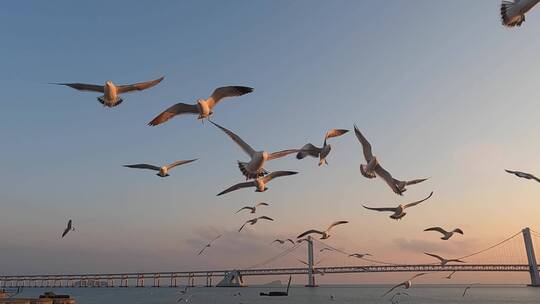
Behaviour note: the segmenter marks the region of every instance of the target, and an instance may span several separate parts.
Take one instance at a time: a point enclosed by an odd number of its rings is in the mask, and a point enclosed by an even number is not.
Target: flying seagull
[[[333,249],[326,247],[325,247],[321,249],[320,248],[319,252],[330,251],[335,251]]]
[[[381,296],[383,297],[385,296],[397,288],[402,287],[406,288],[404,289],[409,289],[412,285],[412,280],[420,276],[427,274],[428,273],[420,273],[415,275],[406,281],[403,282],[394,286],[384,294]]]
[[[321,235],[321,238],[319,239],[327,239],[331,236],[330,235],[329,233],[332,228],[338,225],[340,225],[348,223],[348,221],[337,221],[333,223],[324,231],[314,230],[316,229],[309,230],[304,232],[298,236],[296,237],[299,239],[304,237],[310,234],[317,234]]]
[[[290,242],[293,245],[295,245],[295,242],[291,239],[284,239],[286,240],[279,239],[275,239],[272,243],[278,242],[279,243],[282,245],[286,242]]]
[[[199,251],[198,255],[200,255],[204,252],[206,248],[210,248],[212,243],[221,237],[223,235],[219,235],[213,239],[207,244]]]
[[[198,99],[196,104],[192,104],[178,103],[170,107],[154,118],[154,119],[147,124],[153,126],[161,124],[178,115],[185,114],[190,114],[199,115],[197,119],[202,119],[207,118],[213,114],[213,109],[217,104],[217,103],[226,98],[240,96],[253,92],[253,88],[242,86],[226,86],[215,89],[211,96],[206,99]]]
[[[520,26],[525,20],[525,14],[533,8],[537,4],[540,2],[540,0],[519,0],[509,1],[503,0],[500,7],[502,24],[509,27]]]
[[[356,253],[352,254],[350,254],[349,257],[355,257],[357,258],[362,259],[367,256],[372,256],[371,254],[367,253],[362,254]]]
[[[142,164],[124,165],[124,167],[140,169],[147,169],[159,172],[155,175],[162,177],[166,177],[169,176],[169,170],[177,166],[189,163],[198,160],[196,159],[192,159],[190,160],[182,160],[171,163],[171,164],[160,167],[148,164]]]
[[[448,263],[455,262],[461,263],[465,263],[467,262],[457,259],[446,259],[438,255],[429,253],[423,253],[429,256],[433,257],[439,260],[440,261],[440,265],[444,266],[445,265]]]
[[[426,231],[436,231],[444,235],[440,238],[443,240],[447,240],[451,238],[454,234],[455,233],[464,234],[462,230],[459,228],[457,228],[451,231],[447,231],[440,227],[433,227],[423,230]]]
[[[508,173],[516,175],[518,177],[522,178],[536,180],[534,181],[540,182],[540,179],[535,176],[531,174],[518,171],[504,170]]]
[[[360,164],[360,171],[363,176],[367,178],[373,178],[378,177],[382,178],[393,191],[395,194],[402,195],[407,190],[405,186],[417,184],[428,179],[418,179],[407,181],[403,181],[393,178],[391,174],[382,167],[375,156],[373,156],[372,151],[371,145],[366,138],[365,138],[356,125],[354,127],[355,135],[362,145],[364,157],[367,163],[368,164]]]
[[[184,289],[180,291],[180,296],[181,294],[180,298],[178,298],[177,302],[183,301],[188,302],[189,300],[189,298],[185,298],[185,296],[187,293],[189,287],[187,284]]]
[[[70,218],[67,224],[67,226],[63,232],[62,236],[60,237],[64,238],[70,231],[75,231],[75,230],[72,224],[72,220]]]
[[[105,85],[99,85],[80,83],[52,83],[52,84],[68,86],[77,90],[82,91],[90,91],[94,92],[103,93],[103,95],[98,97],[97,98],[100,103],[107,107],[114,107],[122,103],[123,99],[118,96],[121,94],[136,91],[141,91],[152,87],[160,83],[165,77],[161,77],[150,81],[132,84],[122,85],[116,85],[110,80],[105,83]]]
[[[452,271],[449,275],[444,278],[448,279],[452,279],[452,277],[456,272],[457,271]]]
[[[393,212],[393,214],[389,217],[396,220],[403,218],[407,213],[403,211],[407,208],[415,206],[427,200],[432,196],[433,192],[433,190],[429,195],[429,196],[419,201],[414,202],[404,205],[401,204],[396,207],[385,207],[381,208],[369,207],[363,205],[364,208],[381,212]]]
[[[239,229],[238,232],[239,232],[248,224],[253,225],[257,223],[258,221],[262,219],[270,221],[275,221],[271,218],[266,216],[259,216],[261,217],[254,218],[245,222]]]
[[[256,211],[257,207],[262,206],[269,206],[269,204],[263,202],[259,203],[254,206],[247,206],[243,207],[236,212],[237,213],[238,213],[243,210],[250,210],[250,214],[251,212],[252,214],[256,213]]]
[[[327,132],[325,136],[323,146],[320,148],[310,143],[303,146],[297,154],[296,157],[298,159],[302,159],[308,156],[319,158],[319,166],[326,164],[328,165],[326,158],[331,150],[331,145],[327,143],[327,139],[340,136],[348,132],[350,130],[340,129],[332,129]]]
[[[255,180],[239,183],[232,186],[216,195],[219,196],[227,193],[233,191],[243,188],[254,187],[256,188],[255,192],[263,192],[267,190],[266,184],[276,177],[287,176],[296,174],[299,172],[287,171],[275,171],[263,177],[256,178]]]
[[[272,153],[269,153],[265,151],[256,151],[239,137],[234,133],[227,129],[211,121],[210,122],[220,129],[232,139],[235,143],[239,145],[242,150],[251,158],[249,162],[242,162],[238,161],[238,165],[240,170],[246,179],[253,178],[261,177],[269,173],[263,168],[266,161],[267,161],[283,157],[293,153],[296,153],[300,150],[294,149],[284,150]]]

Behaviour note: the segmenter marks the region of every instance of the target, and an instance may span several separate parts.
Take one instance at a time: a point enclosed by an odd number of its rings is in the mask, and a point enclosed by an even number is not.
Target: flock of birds
[[[149,122],[148,126],[155,126],[166,123],[174,117],[186,114],[197,115],[197,120],[207,120],[231,139],[249,158],[245,161],[238,161],[237,165],[245,181],[237,183],[218,193],[219,196],[245,188],[254,188],[256,192],[268,191],[268,185],[273,179],[297,174],[298,172],[284,170],[269,172],[264,168],[267,162],[295,154],[297,159],[301,160],[307,157],[318,158],[318,166],[328,165],[327,159],[332,149],[329,139],[343,136],[350,131],[346,129],[331,129],[326,133],[321,147],[308,143],[299,148],[271,152],[255,149],[234,132],[216,123],[210,119],[214,112],[216,105],[227,98],[242,96],[253,92],[253,88],[245,86],[226,86],[217,88],[207,99],[199,99],[193,104],[177,103],[164,110]],[[373,153],[371,144],[355,124],[354,133],[361,147],[365,162],[359,165],[360,174],[367,179],[379,179],[385,182],[392,192],[401,196],[407,191],[407,187],[425,182],[427,178],[404,180],[396,179],[390,172],[384,168],[379,160]],[[96,99],[105,107],[116,107],[124,101],[121,94],[149,89],[159,84],[165,77],[161,77],[152,81],[123,85],[116,85],[111,80],[102,85],[79,83],[53,83],[57,85],[67,86],[80,91],[88,91],[103,94]],[[517,0],[513,1],[503,1],[501,8],[502,23],[507,26],[520,26],[525,20],[525,14],[533,8],[540,0]],[[294,245],[304,241],[306,236],[317,235],[323,240],[331,237],[330,233],[334,228],[348,223],[348,221],[340,220],[332,223],[325,229],[311,229],[299,234],[296,238],[276,239],[271,243],[288,244]],[[382,212],[391,212],[390,219],[399,220],[407,215],[406,209],[414,207],[430,199],[434,195],[432,190],[427,197],[410,203],[389,207],[376,207],[362,206],[368,210]],[[175,161],[170,164],[159,166],[145,163],[125,165],[126,168],[152,170],[160,177],[167,177],[172,169],[196,161],[197,159]],[[456,234],[465,234],[461,228],[449,230],[439,227],[431,227],[423,230],[427,232],[439,232],[442,240],[448,241]],[[419,273],[389,289],[383,296],[387,295],[400,288],[407,289],[412,286],[412,281],[427,273]],[[263,215],[246,220],[237,231],[240,232],[248,225],[252,226],[261,221],[275,221],[271,218]],[[442,265],[450,263],[466,263],[458,259],[449,259],[433,253],[424,253],[435,259]],[[505,170],[509,173],[521,178],[534,180],[540,183],[540,179],[531,174],[519,171]],[[245,206],[236,212],[247,211],[254,215],[262,206],[270,206],[266,203],[259,203],[253,206]],[[223,236],[218,235],[207,243],[197,254],[202,255],[213,243]],[[61,236],[63,239],[68,233],[75,231],[71,218]],[[399,297],[404,295],[408,296],[407,292],[400,291],[392,295],[391,301],[394,302]],[[366,253],[355,253],[348,256],[363,259],[372,254]],[[451,279],[455,272],[453,272],[445,278]],[[333,249],[323,247],[320,252]],[[463,297],[470,287],[469,285],[464,291]]]

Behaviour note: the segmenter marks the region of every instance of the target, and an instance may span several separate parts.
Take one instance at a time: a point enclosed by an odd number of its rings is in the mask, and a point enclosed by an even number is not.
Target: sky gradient
[[[421,253],[432,249],[441,255],[460,256],[486,247],[528,226],[540,231],[540,187],[533,182],[521,180],[504,173],[506,168],[540,174],[537,113],[539,108],[540,46],[540,11],[531,11],[521,29],[507,29],[499,23],[499,1],[483,0],[430,1],[161,1],[136,3],[125,1],[94,1],[90,3],[24,1],[1,3],[0,16],[0,80],[3,85],[0,116],[1,141],[0,208],[0,268],[5,274],[180,270],[247,267],[280,252],[281,247],[268,245],[276,236],[292,237],[309,228],[322,228],[335,220],[350,220],[350,224],[337,228],[329,243],[349,252],[366,251],[383,260],[413,263],[433,261]],[[367,180],[360,175],[361,148],[352,132],[330,141],[334,148],[328,159],[329,166],[319,168],[315,159],[296,160],[293,156],[268,163],[268,170],[296,170],[298,175],[273,181],[265,194],[243,189],[218,198],[216,193],[243,179],[235,163],[248,157],[219,130],[190,116],[177,118],[155,128],[145,125],[157,114],[174,103],[206,98],[216,86],[243,85],[254,87],[254,93],[218,104],[213,119],[242,137],[255,148],[272,151],[299,147],[308,142],[320,145],[328,128],[351,128],[355,122],[373,145],[374,153],[394,176],[405,179],[429,177],[427,182],[410,187],[403,198],[395,196],[381,180]],[[148,91],[124,95],[124,103],[112,110],[99,105],[95,94],[47,84],[51,82],[129,83],[154,79],[163,74],[166,80]],[[433,199],[411,211],[400,223],[362,208],[362,203],[376,206],[395,205],[424,197],[434,190]],[[234,232],[250,216],[233,214],[239,207],[261,201],[272,205],[261,212],[276,219],[238,234]],[[162,179],[149,172],[122,168],[124,164],[145,162],[159,164],[198,157],[199,161],[173,170],[168,178]],[[322,282],[388,282],[408,274],[323,277]],[[445,243],[422,229],[438,226],[463,228],[465,235]],[[194,255],[216,233],[226,234],[204,257]],[[67,219],[72,217],[77,231],[61,241],[59,237]],[[341,257],[328,256],[323,265],[351,263]],[[490,275],[484,281],[509,281],[504,276]],[[292,257],[277,265],[300,266]],[[527,274],[515,276],[525,283]]]

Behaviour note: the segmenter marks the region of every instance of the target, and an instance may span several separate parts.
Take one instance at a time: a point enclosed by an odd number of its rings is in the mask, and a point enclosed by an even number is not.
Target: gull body
[[[178,115],[185,114],[193,114],[198,115],[198,119],[201,120],[210,117],[213,113],[213,108],[222,100],[229,97],[241,96],[253,92],[253,88],[242,86],[226,86],[215,89],[211,96],[206,99],[198,99],[195,104],[178,103],[170,107],[161,113],[148,123],[148,125],[153,126],[161,124]]]
[[[216,195],[219,196],[239,189],[251,187],[256,187],[255,192],[265,192],[269,188],[265,186],[273,179],[277,177],[293,175],[297,174],[299,172],[287,171],[275,171],[265,176],[257,178],[254,180],[236,184],[226,189],[218,194]]]
[[[243,210],[250,210],[250,214],[251,212],[252,214],[256,213],[256,211],[257,207],[262,206],[270,206],[266,203],[262,202],[263,203],[259,203],[254,206],[247,206],[243,207],[236,212],[237,213],[238,213]]]
[[[300,239],[310,234],[317,234],[321,235],[320,239],[327,239],[331,236],[330,235],[329,233],[332,228],[336,226],[348,223],[348,221],[337,221],[333,223],[326,229],[327,230],[321,231],[313,229],[306,231],[296,237],[299,239]]]
[[[71,231],[75,231],[75,228],[73,226],[72,221],[70,218],[69,220],[66,227],[63,232],[61,237],[63,238]]]
[[[270,221],[275,221],[271,218],[266,216],[259,216],[261,217],[254,218],[247,221],[239,228],[238,232],[240,232],[247,224],[251,225],[255,225],[258,221],[262,219]]]
[[[390,289],[384,294],[381,296],[383,297],[385,296],[397,288],[402,287],[406,289],[410,289],[408,288],[412,287],[412,280],[420,276],[427,274],[428,273],[420,273],[415,275],[406,281],[405,281],[394,286]]]
[[[306,156],[317,157],[319,158],[319,166],[326,164],[328,165],[326,159],[329,154],[331,150],[331,145],[327,143],[327,139],[340,136],[348,132],[350,130],[340,129],[332,129],[327,132],[324,139],[323,146],[319,148],[310,143],[304,145],[296,155],[297,159],[302,159],[306,157]]]
[[[502,1],[500,10],[501,12],[501,18],[502,24],[509,27],[520,26],[525,20],[525,14],[533,8],[537,4],[540,2],[540,0],[519,0],[509,1],[505,0]]]
[[[423,253],[429,256],[433,257],[439,260],[440,261],[440,265],[444,266],[445,265],[452,262],[462,263],[466,263],[467,262],[457,259],[447,259],[435,254],[427,253]]]
[[[123,102],[123,98],[120,98],[119,94],[131,92],[136,91],[141,91],[152,87],[160,83],[165,77],[161,77],[150,81],[132,84],[122,85],[115,85],[112,81],[108,81],[103,85],[99,85],[80,83],[54,83],[52,84],[68,86],[77,90],[82,91],[88,91],[102,93],[104,94],[101,96],[97,97],[98,101],[104,106],[109,107],[113,107],[117,106]]]
[[[440,233],[444,236],[441,237],[442,240],[447,240],[449,239],[456,233],[463,235],[464,234],[462,230],[459,228],[457,228],[451,231],[447,231],[444,229],[440,227],[432,227],[424,230],[425,231],[435,231]]]
[[[433,192],[433,190],[427,197],[419,201],[414,202],[404,205],[401,204],[396,207],[382,207],[384,208],[368,207],[363,205],[364,208],[371,210],[382,212],[393,212],[393,214],[389,216],[392,219],[398,220],[402,218],[406,215],[405,209],[415,206],[427,200],[432,196]]]
[[[169,170],[177,166],[193,162],[197,160],[198,159],[192,159],[190,160],[182,160],[171,163],[171,164],[160,167],[148,164],[142,164],[124,165],[124,167],[131,168],[142,169],[146,169],[150,170],[157,171],[156,175],[161,177],[165,177],[169,176]]]
[[[505,170],[506,172],[514,175],[521,178],[532,180],[534,180],[540,183],[540,179],[536,177],[536,176],[532,174],[519,171]]]

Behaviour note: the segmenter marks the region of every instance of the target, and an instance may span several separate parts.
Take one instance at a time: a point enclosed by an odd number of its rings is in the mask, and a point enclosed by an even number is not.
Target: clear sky
[[[442,255],[459,256],[483,248],[528,226],[540,230],[540,186],[502,172],[507,167],[540,174],[538,133],[540,61],[540,12],[532,10],[522,28],[508,29],[499,24],[499,0],[420,1],[196,1],[53,1],[12,1],[0,4],[0,80],[2,84],[0,123],[2,148],[0,152],[0,268],[3,273],[60,273],[177,270],[248,267],[280,252],[281,247],[268,245],[276,236],[291,237],[309,228],[322,228],[335,220],[350,220],[350,224],[337,228],[328,243],[347,251],[368,251],[379,259],[411,263],[432,262],[422,251],[433,251]],[[255,87],[254,93],[219,104],[212,119],[240,135],[255,148],[271,151],[299,147],[308,142],[320,145],[328,128],[351,128],[355,122],[369,139],[381,163],[398,178],[430,177],[430,181],[410,187],[403,198],[394,195],[382,181],[365,179],[360,174],[361,148],[352,132],[330,141],[333,147],[328,166],[319,168],[315,159],[296,160],[293,156],[268,163],[268,170],[296,170],[301,174],[272,182],[263,194],[244,189],[218,198],[216,193],[243,179],[235,163],[248,157],[219,130],[188,115],[154,128],[145,124],[170,105],[207,97],[217,85],[245,85]],[[96,101],[96,94],[46,84],[52,82],[129,83],[153,79],[165,75],[164,82],[144,92],[124,95],[124,103],[115,108],[105,108]],[[385,206],[424,198],[433,189],[434,198],[412,210],[400,223],[362,208],[362,204]],[[239,234],[234,232],[250,215],[233,213],[241,206],[259,201],[270,203],[263,213],[276,219],[273,223],[261,223]],[[173,170],[170,177],[162,179],[149,172],[126,169],[120,165],[143,162],[159,164],[198,157],[199,161]],[[463,228],[465,235],[445,243],[422,229],[435,225]],[[320,278],[324,282],[386,282],[408,274]],[[216,233],[226,234],[203,257],[194,255]],[[77,230],[61,241],[59,237],[68,217],[73,219]],[[345,258],[327,255],[324,265],[352,264]],[[290,257],[275,265],[301,266]],[[527,275],[516,276],[526,282]]]

